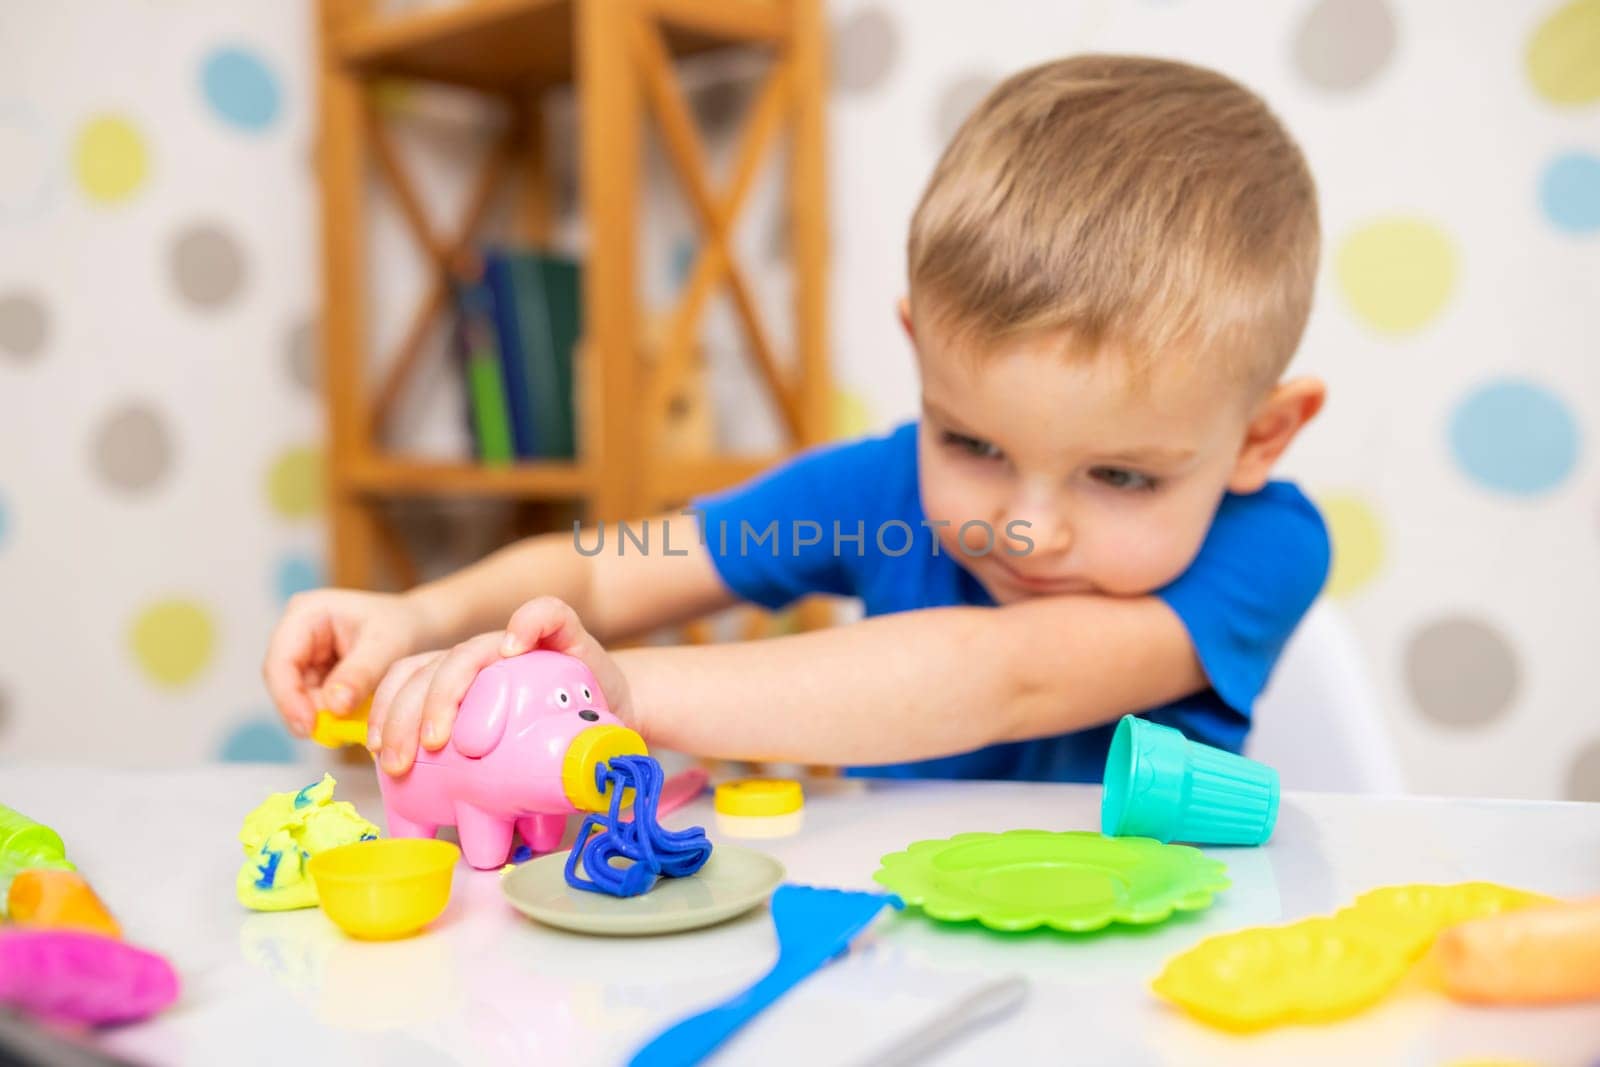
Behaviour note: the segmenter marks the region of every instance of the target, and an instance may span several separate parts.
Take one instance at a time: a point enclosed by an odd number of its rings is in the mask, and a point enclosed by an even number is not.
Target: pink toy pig
[[[398,837],[432,837],[440,825],[456,825],[463,853],[473,868],[492,869],[507,862],[515,828],[534,852],[549,852],[560,843],[570,813],[607,810],[609,799],[596,785],[595,766],[624,754],[648,754],[643,739],[612,714],[593,674],[579,659],[543,649],[497,662],[481,670],[462,700],[448,745],[436,752],[420,751],[413,767],[399,778],[378,772],[390,835]]]

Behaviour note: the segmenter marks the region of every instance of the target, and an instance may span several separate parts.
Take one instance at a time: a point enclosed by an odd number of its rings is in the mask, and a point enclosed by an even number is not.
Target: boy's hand
[[[341,715],[351,713],[371,693],[392,663],[428,645],[430,628],[421,608],[402,595],[339,589],[322,589],[293,595],[271,637],[261,671],[269,693],[290,730],[302,738],[310,735],[317,711],[324,708]]]
[[[378,758],[383,770],[392,775],[404,774],[415,760],[419,741],[423,750],[438,751],[448,742],[458,706],[480,670],[500,659],[540,648],[568,654],[582,660],[595,675],[613,713],[627,723],[631,719],[630,696],[625,678],[607,653],[584,628],[573,608],[555,597],[540,597],[526,603],[514,613],[506,629],[478,635],[449,650],[409,656],[394,664],[378,686],[369,716],[368,747]]]

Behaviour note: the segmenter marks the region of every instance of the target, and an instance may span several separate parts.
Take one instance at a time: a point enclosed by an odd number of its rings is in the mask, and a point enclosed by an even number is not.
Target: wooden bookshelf
[[[375,0],[318,0],[319,162],[331,580],[352,588],[399,584],[414,571],[383,505],[396,498],[466,497],[578,501],[591,521],[640,517],[750,476],[781,456],[673,455],[658,447],[676,396],[690,373],[705,307],[720,289],[731,293],[752,362],[779,413],[788,451],[826,440],[830,389],[825,350],[824,26],[818,0],[466,0],[451,6],[385,15]],[[517,237],[535,244],[550,240],[555,202],[540,109],[544,89],[571,83],[579,95],[579,196],[589,235],[584,261],[584,335],[578,460],[525,462],[497,467],[409,458],[383,448],[386,423],[426,356],[426,340],[448,305],[449,277],[470,254],[491,201],[510,182],[517,207]],[[373,89],[396,78],[471,89],[499,116],[504,129],[454,226],[441,228],[411,182],[391,141]],[[642,137],[653,120],[701,230],[697,258],[649,360],[641,352],[646,315],[636,286]],[[779,359],[730,240],[760,166],[783,140],[794,298],[794,358]],[[371,308],[366,253],[372,175],[381,176],[430,267],[431,281],[380,381],[366,347]],[[708,172],[704,146],[676,74],[678,59],[724,47],[760,50],[771,59],[739,136],[730,178],[720,189]]]
[[[381,20],[369,20],[346,27],[334,42],[348,65],[366,75],[411,78],[491,91],[508,91],[573,81],[576,53],[571,41],[579,0],[478,0],[450,8],[427,10]],[[783,46],[794,23],[782,4],[757,0],[657,0],[637,5],[641,14],[657,16],[671,54],[685,56],[741,42]]]
[[[524,462],[503,466],[373,457],[351,468],[348,481],[355,490],[372,496],[411,495],[421,497],[463,495],[583,499],[597,480],[592,470],[578,464],[557,462]],[[684,499],[747,479],[773,466],[784,457],[778,456],[728,456],[678,461],[659,471],[656,489],[663,499]]]
[[[582,498],[595,481],[590,470],[573,463],[547,462],[525,462],[507,466],[488,466],[471,464],[399,459],[391,457],[372,457],[351,468],[348,479],[353,489],[371,496],[408,494],[420,497],[462,495],[523,497]]]

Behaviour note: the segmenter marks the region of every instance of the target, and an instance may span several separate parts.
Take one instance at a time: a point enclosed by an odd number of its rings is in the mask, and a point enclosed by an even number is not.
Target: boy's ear
[[[1249,422],[1237,461],[1228,484],[1229,491],[1247,495],[1261,489],[1270,476],[1272,469],[1302,428],[1319,413],[1325,403],[1326,387],[1322,381],[1311,378],[1302,378],[1279,383],[1258,405]]]
[[[897,303],[898,316],[909,341],[915,342],[915,335],[910,313],[909,300],[907,296],[902,296]]]

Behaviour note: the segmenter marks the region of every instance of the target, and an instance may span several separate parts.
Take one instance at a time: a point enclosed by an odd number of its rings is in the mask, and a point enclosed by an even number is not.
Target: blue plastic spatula
[[[904,907],[899,898],[891,894],[832,889],[786,884],[776,889],[770,905],[779,944],[779,957],[772,969],[752,986],[717,1005],[677,1023],[656,1036],[630,1059],[630,1067],[686,1067],[700,1062],[743,1025],[793,987],[848,948],[850,942],[887,906]]]

